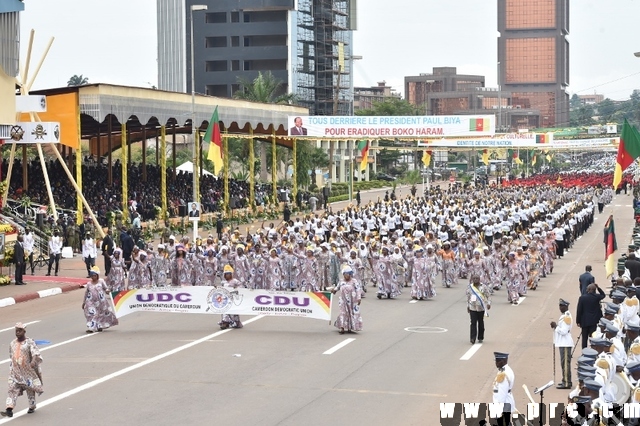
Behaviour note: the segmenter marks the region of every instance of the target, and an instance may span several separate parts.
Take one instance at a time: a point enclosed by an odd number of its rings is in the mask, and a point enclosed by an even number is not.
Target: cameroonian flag
[[[605,260],[606,275],[608,279],[614,272],[614,254],[617,249],[617,244],[615,236],[614,221],[612,214],[607,221],[604,227]]]
[[[210,143],[207,158],[214,163],[214,174],[218,174],[223,168],[223,152],[218,113],[218,108],[216,107],[208,126],[204,138],[204,142]]]
[[[546,158],[549,163],[551,162],[552,156],[549,152],[549,150],[545,150],[544,153],[546,154]]]
[[[511,155],[514,162],[519,165],[523,163],[521,159],[520,159],[517,151],[515,150],[509,150],[511,151]]]
[[[483,149],[482,155],[482,159],[483,163],[487,166],[489,165],[489,154],[488,149]]]
[[[484,132],[489,130],[489,119],[485,118],[472,118],[471,120],[470,118],[470,123],[469,130],[471,131],[480,132]]]
[[[537,161],[537,153],[534,153],[534,155],[531,163],[533,167],[534,165],[535,167],[535,165]]]
[[[536,144],[542,144],[549,143],[549,139],[547,134],[536,134]]]
[[[621,182],[623,173],[633,162],[636,158],[640,157],[640,134],[637,129],[629,125],[626,119],[625,119],[620,139],[620,143],[618,149],[617,160],[614,174],[613,183],[614,189],[617,189]]]
[[[368,160],[369,142],[365,140],[363,140],[358,142],[357,149],[360,153],[361,157],[360,169],[363,173],[366,169],[368,164]]]
[[[422,161],[425,167],[429,167],[432,155],[432,150],[424,150],[423,153]]]

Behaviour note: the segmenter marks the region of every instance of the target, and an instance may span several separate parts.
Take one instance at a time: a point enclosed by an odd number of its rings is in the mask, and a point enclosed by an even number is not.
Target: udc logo
[[[218,287],[212,290],[211,290],[207,297],[208,308],[207,311],[211,310],[216,313],[225,313],[235,304],[237,307],[242,301],[242,296],[236,291],[230,291],[223,287]]]

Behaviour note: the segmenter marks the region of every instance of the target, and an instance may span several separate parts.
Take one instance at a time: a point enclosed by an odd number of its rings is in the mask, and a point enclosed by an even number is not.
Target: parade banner
[[[191,286],[189,287],[170,287],[154,289],[139,289],[113,292],[112,296],[115,312],[118,318],[134,312],[159,312],[213,314],[254,315],[261,315],[311,318],[325,320],[331,320],[331,292],[296,292],[257,290],[251,290],[242,288],[234,289],[226,287]]]
[[[432,136],[448,137],[477,136],[489,136],[495,134],[495,115],[470,115],[466,116],[288,116],[288,135],[296,137],[338,138],[351,139],[408,138],[426,138]]]
[[[599,148],[616,147],[619,143],[619,137],[613,138],[576,139],[564,140],[553,140],[543,143],[540,142],[540,134],[530,133],[525,133],[521,134],[508,134],[485,138],[451,138],[429,139],[425,141],[418,141],[417,147],[434,148],[449,148],[478,149],[491,148],[496,149],[507,148],[533,148],[542,150],[557,149],[578,149],[583,148],[588,149]]]

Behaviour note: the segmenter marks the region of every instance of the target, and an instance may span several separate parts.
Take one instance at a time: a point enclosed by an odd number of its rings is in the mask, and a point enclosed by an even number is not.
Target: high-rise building
[[[401,98],[400,94],[395,91],[392,87],[386,85],[386,81],[378,82],[378,86],[366,87],[354,87],[354,96],[353,107],[354,111],[365,109],[371,109],[375,103],[379,103],[392,98]]]
[[[567,38],[569,31],[569,0],[498,0],[498,66],[499,74],[498,78],[500,89],[511,93],[512,108],[530,109],[540,111],[539,123],[530,122],[528,127],[553,127],[567,125],[569,121],[569,97],[566,90],[569,84],[569,46]]]
[[[16,114],[15,95],[16,91],[15,80],[19,72],[20,40],[20,12],[24,10],[24,3],[18,0],[8,0],[0,3],[0,97],[3,101],[0,107],[0,139],[9,139],[11,127],[16,122]]]
[[[158,0],[158,43],[159,89],[191,92],[191,66],[190,7],[195,4],[207,6],[207,11],[193,11],[194,67],[195,92],[230,98],[240,88],[240,80],[252,81],[261,73],[270,72],[283,83],[280,89],[282,93],[296,93],[298,103],[309,108],[312,115],[347,114],[352,112],[353,94],[352,71],[352,31],[355,27],[356,0],[233,0]],[[179,13],[173,9],[183,7]],[[180,74],[179,79],[171,74]]]
[[[417,76],[405,76],[405,97],[408,102],[415,106],[422,107],[434,114],[438,114],[437,109],[428,104],[428,98],[430,94],[448,92],[465,92],[474,90],[485,87],[485,77],[478,75],[469,75],[457,74],[457,67],[434,67],[432,73],[422,73]]]

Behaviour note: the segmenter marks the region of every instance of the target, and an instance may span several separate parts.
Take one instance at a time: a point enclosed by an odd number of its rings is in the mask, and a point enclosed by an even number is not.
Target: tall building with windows
[[[16,106],[15,98],[16,90],[15,79],[19,73],[20,43],[20,14],[25,8],[23,2],[16,0],[7,0],[0,3],[0,97],[3,101],[0,106],[0,139],[9,139],[11,128],[16,121]]]
[[[511,92],[511,101],[513,108],[540,110],[539,123],[530,123],[530,127],[555,127],[569,124],[569,97],[567,90],[569,83],[569,44],[567,38],[569,31],[569,0],[498,0],[498,65],[500,90]]]
[[[240,87],[239,80],[253,81],[260,73],[270,72],[283,83],[281,93],[291,92],[297,95],[298,103],[309,108],[312,115],[350,114],[353,109],[352,54],[352,31],[355,27],[356,0],[228,0],[158,0],[158,43],[159,89],[170,90],[191,91],[191,38],[190,5],[207,5],[207,11],[193,11],[194,69],[194,86],[196,92],[215,96],[232,97]],[[179,74],[184,80],[183,84],[174,74]],[[181,7],[179,12],[174,9]]]

